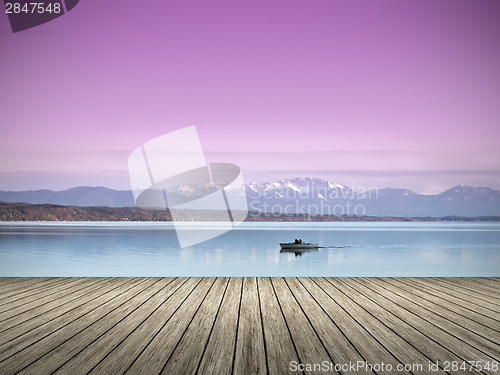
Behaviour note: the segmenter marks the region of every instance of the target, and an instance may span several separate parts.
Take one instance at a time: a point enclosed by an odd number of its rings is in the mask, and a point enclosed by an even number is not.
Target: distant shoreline
[[[100,206],[81,207],[77,206],[66,206],[51,204],[10,203],[0,202],[0,221],[6,222],[17,221],[92,221],[103,222],[110,221],[133,222],[155,222],[159,221],[166,222],[172,221],[172,217],[169,211],[158,211],[146,210],[135,207],[124,207],[120,208]],[[500,216],[490,216],[468,217],[460,216],[426,217],[373,216],[337,215],[276,214],[269,213],[249,212],[246,221],[251,222],[425,222],[476,221],[480,222],[491,221],[500,221]],[[214,211],[185,211],[182,221],[226,221],[225,213]]]

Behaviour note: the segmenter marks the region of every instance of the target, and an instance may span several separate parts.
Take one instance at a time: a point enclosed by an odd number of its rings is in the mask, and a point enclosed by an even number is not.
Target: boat
[[[293,242],[295,243],[280,243],[280,246],[282,250],[286,249],[291,250],[301,250],[318,249],[319,245],[317,244],[307,243],[301,242],[303,243],[297,243]]]
[[[306,243],[301,240],[296,240],[295,242],[291,243],[280,243],[281,248],[280,253],[294,253],[296,257],[301,256],[304,252],[317,251],[319,247],[318,244]]]

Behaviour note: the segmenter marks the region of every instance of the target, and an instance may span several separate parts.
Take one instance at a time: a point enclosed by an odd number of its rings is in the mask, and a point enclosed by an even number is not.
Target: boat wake
[[[319,248],[349,248],[352,246],[319,246]]]

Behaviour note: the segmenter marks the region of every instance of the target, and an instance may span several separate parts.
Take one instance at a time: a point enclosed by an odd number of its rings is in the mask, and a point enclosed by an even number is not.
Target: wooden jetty
[[[166,278],[0,278],[0,374],[218,374],[463,374],[499,374],[500,348],[500,278],[196,278]]]

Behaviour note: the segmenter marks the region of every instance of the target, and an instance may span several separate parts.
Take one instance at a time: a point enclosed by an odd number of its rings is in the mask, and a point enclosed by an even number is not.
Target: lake
[[[259,276],[500,276],[500,222],[431,222],[281,223],[243,223],[240,227],[213,239],[181,250],[172,222],[125,222],[1,222],[0,227],[0,276]],[[319,244],[322,248],[301,254],[281,253],[279,242],[291,242],[296,238]],[[209,230],[218,223],[187,223],[183,225],[197,225],[199,230]]]

